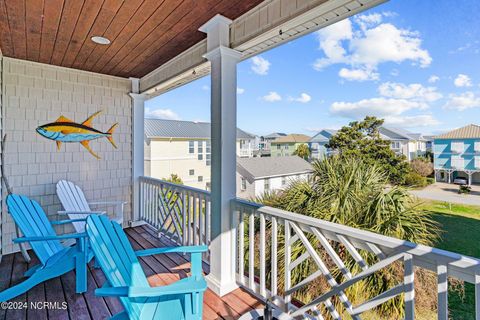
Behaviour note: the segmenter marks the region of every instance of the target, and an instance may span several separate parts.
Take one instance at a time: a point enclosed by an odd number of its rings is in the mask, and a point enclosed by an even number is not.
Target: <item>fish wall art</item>
[[[73,121],[61,115],[55,122],[46,124],[38,127],[36,130],[40,135],[48,139],[55,141],[57,145],[57,150],[60,150],[62,143],[79,143],[88,150],[88,152],[96,158],[99,159],[101,158],[90,148],[89,143],[90,141],[104,137],[112,144],[114,148],[117,148],[112,136],[114,131],[118,125],[118,123],[113,124],[107,132],[102,132],[92,127],[92,120],[103,111],[98,111],[89,117],[83,122],[80,124]]]

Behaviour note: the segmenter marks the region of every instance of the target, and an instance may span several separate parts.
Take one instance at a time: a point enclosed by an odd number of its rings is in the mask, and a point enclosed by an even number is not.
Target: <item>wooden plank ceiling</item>
[[[124,77],[141,77],[158,67],[204,38],[205,34],[198,31],[199,27],[218,13],[234,20],[264,0],[41,0],[0,0],[0,43],[2,54],[6,56],[101,73]],[[100,45],[91,41],[91,36],[103,36],[111,41],[111,45]]]

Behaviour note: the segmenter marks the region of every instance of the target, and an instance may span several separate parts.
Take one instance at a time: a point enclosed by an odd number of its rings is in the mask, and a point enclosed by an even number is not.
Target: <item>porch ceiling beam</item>
[[[387,1],[388,0],[313,0],[293,1],[273,0],[264,2],[240,17],[234,20],[230,27],[230,47],[242,53],[242,60],[258,54],[277,46],[322,28]],[[210,73],[210,63],[203,57],[207,52],[207,40],[204,39],[184,52],[140,79],[140,91],[146,93],[150,98],[202,77]]]

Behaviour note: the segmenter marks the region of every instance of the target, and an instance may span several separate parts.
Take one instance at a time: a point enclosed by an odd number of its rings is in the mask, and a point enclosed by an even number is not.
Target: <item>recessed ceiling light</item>
[[[90,39],[94,42],[98,44],[107,45],[111,43],[112,42],[108,39],[104,37],[98,36],[94,36]]]

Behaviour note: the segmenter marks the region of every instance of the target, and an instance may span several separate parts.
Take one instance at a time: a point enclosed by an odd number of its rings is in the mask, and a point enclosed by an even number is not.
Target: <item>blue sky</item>
[[[366,115],[374,115],[385,119],[387,125],[405,128],[414,132],[437,133],[472,123],[480,124],[480,23],[477,19],[480,13],[480,0],[392,0],[387,3],[309,35],[303,37],[244,61],[238,65],[238,127],[259,135],[277,132],[313,134],[323,128],[338,128]],[[210,77],[206,77],[147,101],[146,117],[154,117],[198,121],[210,121]]]

